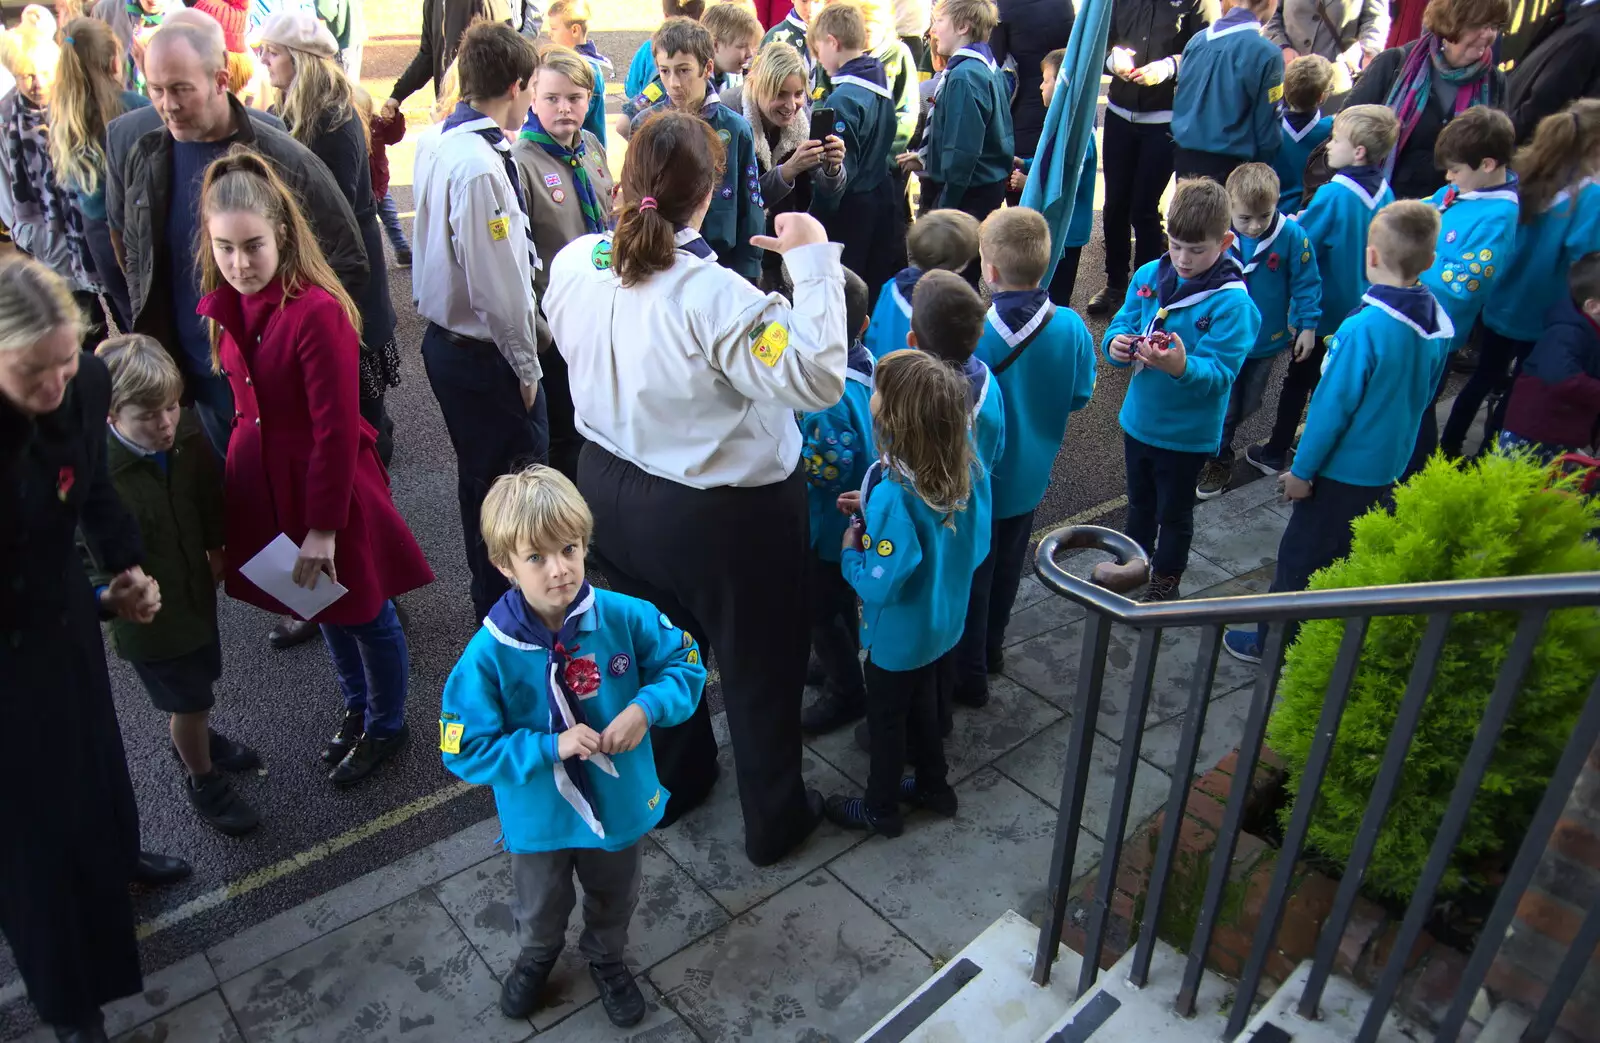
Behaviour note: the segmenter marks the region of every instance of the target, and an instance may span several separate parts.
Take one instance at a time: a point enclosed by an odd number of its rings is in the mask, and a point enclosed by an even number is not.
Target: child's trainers
[[[1253,630],[1230,630],[1225,633],[1223,641],[1224,649],[1234,658],[1248,663],[1259,664],[1262,660],[1262,651],[1257,632]]]
[[[505,1016],[517,1019],[525,1019],[531,1016],[538,1007],[540,998],[556,962],[554,957],[547,960],[537,960],[526,952],[520,955],[515,965],[505,978],[500,999],[500,1007]]]
[[[1285,456],[1268,454],[1266,443],[1260,443],[1249,446],[1245,451],[1245,459],[1258,470],[1269,476],[1275,476],[1287,469],[1287,461]]]
[[[873,832],[892,838],[900,836],[903,831],[903,821],[899,815],[875,815],[869,811],[862,797],[848,797],[841,795],[827,797],[824,807],[824,813],[828,820],[843,828]]]
[[[1203,501],[1215,498],[1223,493],[1231,483],[1232,471],[1231,464],[1217,459],[1211,459],[1204,464],[1197,482],[1196,491],[1197,498]]]
[[[599,992],[601,1003],[613,1025],[622,1028],[632,1027],[643,1019],[647,1010],[645,1000],[632,974],[623,962],[604,964],[590,964],[590,974]]]
[[[1145,603],[1176,600],[1180,597],[1179,590],[1181,576],[1152,573],[1148,586],[1139,600]]]
[[[917,787],[914,775],[903,777],[900,787],[899,798],[901,802],[924,809],[945,817],[953,817],[956,813],[958,805],[956,792],[947,784],[942,791],[924,792]]]

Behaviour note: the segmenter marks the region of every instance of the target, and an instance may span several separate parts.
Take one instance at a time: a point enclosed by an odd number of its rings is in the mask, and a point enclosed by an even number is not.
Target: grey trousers
[[[563,949],[569,920],[576,901],[574,874],[583,888],[584,930],[579,939],[579,950],[590,963],[603,965],[623,962],[630,920],[637,904],[641,878],[641,856],[638,844],[613,852],[596,849],[567,849],[531,854],[512,854],[512,871],[516,900],[514,912],[522,954],[542,962],[554,959]]]

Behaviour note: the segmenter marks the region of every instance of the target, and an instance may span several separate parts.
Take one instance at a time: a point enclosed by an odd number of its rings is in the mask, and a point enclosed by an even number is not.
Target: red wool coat
[[[350,590],[312,622],[356,626],[373,620],[385,600],[432,582],[434,574],[390,496],[388,477],[376,451],[374,430],[360,417],[358,398],[358,335],[331,294],[314,286],[287,300],[276,279],[266,289],[246,297],[227,284],[202,299],[196,311],[222,325],[219,355],[234,396],[236,409],[225,469],[227,594],[280,615],[287,610],[237,571],[282,531],[299,545],[311,529],[336,530],[335,563],[338,581]]]

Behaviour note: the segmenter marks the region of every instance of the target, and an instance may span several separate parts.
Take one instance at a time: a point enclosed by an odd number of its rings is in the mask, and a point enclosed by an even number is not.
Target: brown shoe
[[[1179,588],[1181,576],[1177,575],[1152,574],[1147,589],[1140,599],[1141,602],[1157,602],[1175,600],[1180,597]]]
[[[1141,558],[1137,558],[1125,564],[1119,564],[1115,562],[1103,562],[1096,565],[1091,575],[1092,582],[1114,592],[1125,594],[1137,589],[1149,580],[1149,570],[1147,561]]]

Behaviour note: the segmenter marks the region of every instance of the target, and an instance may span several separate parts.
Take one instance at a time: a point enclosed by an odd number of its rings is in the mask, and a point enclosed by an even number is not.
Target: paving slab
[[[1067,749],[1071,725],[1070,718],[1063,718],[996,762],[995,767],[1053,808],[1059,808],[1061,790],[1068,763]],[[1082,826],[1097,838],[1104,839],[1108,828],[1107,820],[1121,747],[1098,733],[1094,736],[1087,796],[1083,808]],[[1170,786],[1170,774],[1141,759],[1136,768],[1124,837],[1132,833],[1167,797]]]
[[[1239,746],[1254,685],[1247,685],[1212,701],[1209,705],[1198,751],[1195,773],[1200,774],[1210,770],[1225,756]],[[1141,758],[1169,773],[1175,768],[1184,718],[1180,716],[1145,731],[1141,745]]]
[[[952,733],[945,742],[949,782],[957,784],[1007,751],[1013,749],[1062,716],[1062,710],[1002,676],[990,676],[989,681],[990,702],[983,708],[955,707]],[[855,741],[855,726],[851,725],[808,740],[810,749],[845,774],[853,784],[849,792],[858,792],[866,786],[871,758]]]
[[[816,871],[649,972],[649,978],[696,1033],[709,1043],[755,1040],[764,1043],[817,1043],[853,1040],[914,989],[933,971],[933,962],[828,872]]]
[[[130,1030],[169,1012],[215,988],[218,983],[217,977],[203,954],[197,953],[145,977],[143,993],[107,1004],[104,1008],[106,1032],[111,1036]]]
[[[1048,805],[992,768],[985,768],[957,788],[961,805],[955,818],[943,819],[922,812],[909,815],[905,834],[893,840],[875,837],[830,864],[830,872],[920,946],[940,960],[952,956],[1009,909],[1034,919],[1044,911],[1056,814]],[[1078,848],[1075,877],[1095,865],[1101,845],[1087,836]]]
[[[861,840],[860,836],[823,821],[800,849],[776,865],[760,868],[753,866],[745,856],[743,819],[739,804],[731,746],[718,750],[721,775],[709,798],[671,827],[651,834],[656,842],[733,916],[737,915],[807,875]],[[826,794],[850,790],[854,784],[834,767],[808,750],[803,755],[802,769],[806,783]]]
[[[530,1022],[505,1018],[498,1008],[499,984],[433,893],[422,890],[224,984],[221,988],[247,1043],[336,1043],[404,1039],[409,1043],[518,1043],[534,1033]]]
[[[538,1043],[698,1043],[698,1038],[688,1026],[662,999],[659,993],[647,980],[640,978],[638,983],[647,1003],[647,1015],[638,1025],[627,1029],[620,1029],[612,1025],[600,1004],[591,1004],[554,1027],[540,1032],[537,1037]]]
[[[727,913],[648,837],[642,841],[642,880],[639,903],[630,927],[628,957],[635,970],[651,966],[729,920]],[[515,931],[511,855],[501,854],[434,886],[434,892],[496,978],[502,980],[521,950]],[[564,949],[533,1022],[542,1031],[596,1000],[598,994],[577,945],[582,929],[582,890],[580,886]]]
[[[115,1043],[245,1043],[220,993],[213,989],[174,1008],[135,1030],[115,1037]]]
[[[1274,509],[1276,505],[1268,501],[1243,510],[1234,510],[1232,504],[1219,508],[1204,518],[1197,516],[1192,549],[1223,568],[1231,575],[1239,575],[1276,562],[1277,550],[1285,524],[1284,516]],[[1225,497],[1213,503],[1224,503]]]

